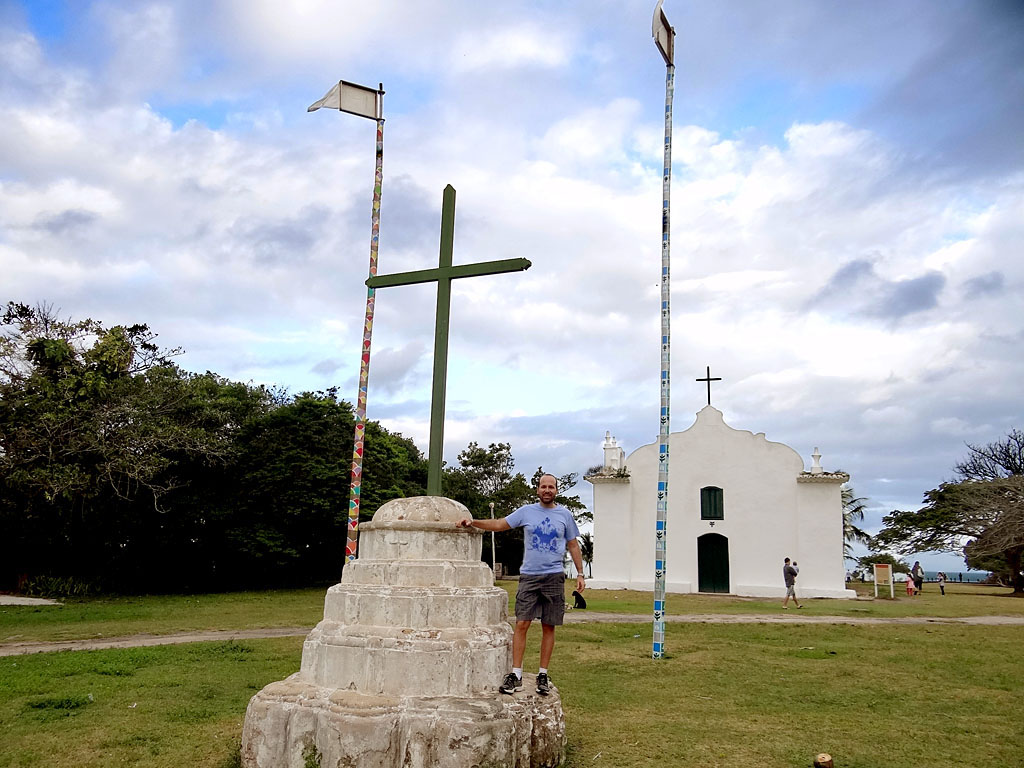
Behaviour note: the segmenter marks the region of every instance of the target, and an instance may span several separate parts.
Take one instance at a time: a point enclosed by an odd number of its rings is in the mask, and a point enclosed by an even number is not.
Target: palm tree
[[[588,569],[588,579],[592,574],[593,546],[593,539],[592,534],[588,532],[581,535],[580,540],[581,544],[580,548],[582,558]]]
[[[844,556],[851,557],[853,543],[869,544],[871,537],[868,533],[855,524],[863,521],[867,498],[863,497],[856,497],[853,488],[847,484],[842,484],[841,489],[841,497],[843,512]]]

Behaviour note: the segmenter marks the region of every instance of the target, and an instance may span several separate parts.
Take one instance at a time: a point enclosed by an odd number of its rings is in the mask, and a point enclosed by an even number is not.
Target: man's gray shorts
[[[786,596],[796,598],[795,585],[789,585],[786,589]]]
[[[562,624],[565,610],[565,578],[563,573],[534,575],[520,575],[515,607],[515,613],[517,621],[527,621],[538,619],[544,624],[555,626]]]

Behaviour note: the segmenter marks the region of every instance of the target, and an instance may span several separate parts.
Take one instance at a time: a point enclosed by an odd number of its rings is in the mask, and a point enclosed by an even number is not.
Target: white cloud
[[[495,69],[513,69],[532,66],[543,68],[556,68],[564,66],[570,58],[570,45],[563,35],[529,25],[523,25],[512,28],[499,28],[465,33],[455,40],[449,57],[448,66],[455,72]]]
[[[450,181],[458,190],[455,263],[524,256],[534,261],[529,272],[458,281],[453,289],[447,440],[450,461],[468,441],[510,440],[527,475],[538,463],[581,471],[599,459],[600,438],[610,428],[630,450],[656,434],[662,147],[660,65],[643,22],[635,35],[570,11],[474,4],[337,4],[324,1],[293,4],[249,3],[100,6],[103,46],[77,58],[16,29],[0,34],[0,164],[0,263],[9,299],[52,301],[69,315],[149,323],[168,345],[186,347],[183,365],[299,389],[355,385],[362,334],[373,152],[373,124],[347,115],[303,112],[333,78],[388,83],[380,262],[381,273],[436,265],[440,191]],[[896,135],[872,130],[855,118],[807,120],[781,103],[760,107],[786,113],[784,135],[749,131],[746,115],[725,126],[679,80],[677,96],[672,233],[674,428],[683,429],[703,402],[704,388],[692,381],[707,365],[724,376],[713,396],[731,424],[791,443],[805,455],[817,440],[854,478],[859,493],[909,507],[953,465],[967,440],[994,440],[1019,418],[1024,269],[1016,253],[1024,233],[1024,177],[1019,168],[966,183],[922,170]],[[422,286],[378,291],[369,414],[426,445],[434,288]],[[171,96],[183,100],[173,120],[160,111]],[[220,104],[218,120],[204,118],[210,104]]]

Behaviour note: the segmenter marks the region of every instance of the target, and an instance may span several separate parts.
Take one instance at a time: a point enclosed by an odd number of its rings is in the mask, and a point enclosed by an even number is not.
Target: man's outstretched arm
[[[456,526],[466,528],[472,527],[488,531],[505,531],[512,528],[504,518],[492,519],[478,519],[466,518],[459,521]]]

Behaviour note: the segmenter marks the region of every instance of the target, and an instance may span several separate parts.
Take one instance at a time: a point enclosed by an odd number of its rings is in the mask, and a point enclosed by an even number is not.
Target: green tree
[[[11,301],[2,316],[4,330],[0,336],[0,485],[7,552],[3,560],[8,574],[43,571],[69,575],[96,573],[95,562],[116,562],[122,556],[124,527],[144,509],[150,522],[161,514],[163,497],[182,482],[175,461],[184,456],[211,462],[223,461],[229,450],[225,442],[189,419],[179,408],[189,397],[189,379],[169,359],[155,344],[155,335],[144,325],[105,327],[94,321],[60,321],[49,306],[30,307]]]
[[[491,443],[485,450],[474,441],[457,455],[458,466],[448,469],[444,480],[446,490],[450,489],[449,496],[464,503],[476,518],[489,517],[489,502],[495,503],[495,516],[503,517],[518,507],[530,502],[536,495],[521,473],[514,472],[515,463],[509,443]]]
[[[883,528],[873,540],[874,547],[892,549],[907,554],[919,551],[947,551],[965,554],[969,552],[976,562],[983,557],[1001,556],[1016,593],[1024,593],[1024,576],[1021,572],[1021,562],[1024,551],[1024,477],[1017,475],[993,480],[944,483],[924,495],[925,506],[916,511],[895,511],[883,518]]]
[[[580,535],[580,544],[581,556],[588,569],[588,579],[592,574],[592,562],[594,553],[593,544],[593,538],[591,533],[587,532]]]
[[[271,406],[246,420],[236,435],[230,464],[204,479],[196,472],[192,485],[177,498],[183,516],[191,511],[200,518],[195,542],[205,579],[219,587],[243,588],[330,583],[337,580],[343,564],[347,528],[354,418],[351,404],[338,399],[336,388],[318,392],[304,392],[290,398],[274,392]],[[413,443],[372,421],[367,423],[361,489],[361,520],[368,520],[380,505],[396,497],[424,494],[426,462]]]
[[[1024,432],[1013,428],[1005,439],[982,446],[967,445],[970,454],[965,460],[955,465],[955,470],[960,477],[966,480],[990,480],[1017,475],[1024,475]]]
[[[910,565],[890,554],[884,553],[872,553],[855,559],[858,567],[863,569],[870,573],[874,564],[886,564],[891,565],[894,573],[910,574]]]
[[[850,558],[852,554],[853,544],[858,543],[866,545],[870,543],[871,537],[867,532],[860,528],[857,523],[863,522],[867,499],[863,497],[857,497],[852,487],[844,483],[841,487],[841,499],[843,511],[844,556]]]
[[[473,517],[480,519],[490,516],[489,504],[493,502],[495,517],[504,517],[519,507],[536,499],[535,490],[530,487],[522,473],[514,472],[515,463],[509,443],[491,443],[485,450],[474,441],[458,454],[458,466],[446,469],[442,479],[445,495],[466,505]],[[510,573],[517,573],[522,558],[523,534],[521,529],[515,529],[495,537],[496,560],[504,565]],[[482,559],[487,562],[491,561],[490,537],[484,537]]]
[[[346,534],[353,423],[352,408],[331,390],[289,397],[282,390],[229,381],[210,372],[199,375],[184,372],[168,359],[180,350],[161,351],[146,325],[105,327],[97,321],[59,320],[51,307],[8,303],[0,337],[0,576],[11,587],[17,574],[70,577],[116,590],[180,590],[323,583],[338,578]],[[363,517],[391,498],[424,493],[427,464],[413,442],[370,421],[367,426],[362,481]]]
[[[392,433],[375,421],[368,421],[366,427],[364,446],[364,459],[360,505],[361,519],[369,519],[380,506],[393,499],[425,495],[428,469],[427,460],[412,440],[398,433]]]

